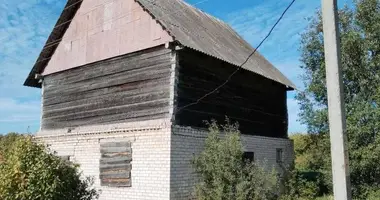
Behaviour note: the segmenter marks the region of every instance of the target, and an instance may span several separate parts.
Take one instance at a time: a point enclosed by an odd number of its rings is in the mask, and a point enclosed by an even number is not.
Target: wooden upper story
[[[226,85],[205,98],[201,98],[224,83],[254,49],[225,23],[187,4],[181,0],[174,0],[169,3],[164,0],[157,0],[154,6],[149,0],[110,0],[106,1],[78,0],[69,0],[39,57],[25,82],[27,86],[42,87],[43,95],[42,130],[50,130],[83,126],[107,124],[163,118],[171,119],[175,125],[198,127],[205,127],[204,121],[214,119],[222,121],[227,117],[239,123],[241,131],[245,133],[275,137],[287,137],[287,120],[286,92],[295,86],[262,56],[257,51],[230,80]],[[186,106],[198,102],[190,107]]]
[[[156,47],[94,63],[45,76],[43,80],[43,101],[42,130],[70,128],[81,126],[96,125],[166,118],[181,126],[205,127],[204,121],[214,119],[222,123],[227,116],[231,121],[239,123],[241,131],[245,133],[275,137],[286,137],[287,127],[286,86],[250,72],[246,70],[242,70],[235,74],[227,84],[195,105],[184,107],[193,103],[223,83],[236,68],[232,65],[190,49],[175,50],[167,49],[162,45]]]

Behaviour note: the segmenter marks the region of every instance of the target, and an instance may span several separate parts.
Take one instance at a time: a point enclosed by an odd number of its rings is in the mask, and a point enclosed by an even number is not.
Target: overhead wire
[[[249,60],[257,51],[257,50],[266,40],[272,33],[275,28],[276,27],[293,4],[294,4],[295,0],[293,0],[287,7],[273,26],[265,37],[260,43],[257,47],[248,57],[234,72],[230,75],[224,83],[212,91],[208,93],[193,103],[187,105],[179,109],[172,114],[175,114],[182,110],[186,108],[197,104],[202,100],[208,96],[215,92],[224,86],[229,82],[233,75],[237,73]],[[269,113],[264,111],[251,108],[247,109],[250,110],[261,113],[267,115],[284,118],[285,120],[284,116],[272,113]],[[176,26],[177,28],[181,28],[181,26],[172,23],[161,19],[165,22],[173,26]],[[154,2],[150,1],[148,1],[148,2],[157,7],[163,9],[165,8],[163,8]],[[199,26],[203,28],[206,33],[209,30],[205,27],[203,26]],[[180,29],[183,31],[188,31],[185,29]]]
[[[249,60],[269,37],[272,33],[273,31],[279,23],[283,18],[292,5],[294,4],[295,0],[292,0],[290,4],[288,5],[274,25],[272,27],[268,33],[264,38],[249,56],[245,59],[243,63],[237,67],[235,71],[229,75],[227,79],[220,85],[211,91],[204,95],[194,102],[184,106],[176,110],[174,114],[181,111],[182,110],[199,103],[204,99],[216,92],[227,84],[231,79]],[[87,31],[95,29],[97,27],[105,24],[122,18],[126,16],[132,12],[129,12],[116,18],[113,18],[109,20],[102,22],[102,24],[99,24],[93,28],[88,30]],[[60,43],[61,42],[63,38],[47,43],[43,49],[48,48]],[[57,25],[52,29],[54,29],[68,23],[72,21],[72,19],[61,23]],[[64,10],[68,9],[83,1],[84,0],[79,0],[71,5],[67,6]],[[165,14],[168,15],[173,15],[187,8],[185,6],[185,8],[177,10],[171,13]],[[42,62],[51,58],[52,57],[48,57],[46,58],[42,58],[38,60],[35,64]],[[255,110],[256,111],[264,114],[273,115],[277,115],[272,113],[267,113],[263,111]],[[208,1],[210,0],[202,0],[192,5],[195,5],[203,3]],[[153,5],[158,6],[154,3],[156,2],[149,1],[147,1]],[[208,30],[207,29],[203,27],[206,31]],[[134,9],[132,11],[136,10],[138,9]],[[109,1],[110,2],[113,0]],[[249,109],[252,110],[254,109]]]
[[[242,64],[238,66],[234,72],[229,75],[225,82],[224,82],[213,90],[204,95],[194,102],[184,106],[176,110],[174,113],[177,113],[184,109],[197,104],[204,99],[216,92],[227,84],[236,73],[242,68],[257,51],[272,33],[273,31],[279,23],[283,18],[287,12],[291,7],[294,4],[295,0],[292,0],[290,3],[283,12],[276,22],[272,27],[268,33],[254,50],[245,60]]]

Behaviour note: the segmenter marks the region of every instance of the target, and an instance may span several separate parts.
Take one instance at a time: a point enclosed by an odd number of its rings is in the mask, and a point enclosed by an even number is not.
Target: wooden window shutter
[[[131,163],[132,159],[132,150],[130,142],[110,142],[108,143],[104,143],[100,145],[101,158],[99,167],[100,177],[101,186],[120,187],[131,187],[131,171],[132,167]]]

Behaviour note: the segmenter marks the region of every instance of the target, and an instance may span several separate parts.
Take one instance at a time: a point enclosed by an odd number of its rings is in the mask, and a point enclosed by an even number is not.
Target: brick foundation
[[[183,200],[194,199],[194,186],[197,181],[196,176],[191,166],[191,161],[193,156],[201,152],[203,148],[205,139],[207,135],[207,131],[189,128],[179,127],[175,127],[172,129],[171,144],[171,158],[170,200]],[[260,162],[265,162],[265,166],[269,169],[275,168],[281,174],[282,169],[276,160],[276,149],[280,148],[283,149],[283,166],[288,166],[292,164],[294,159],[293,148],[293,142],[288,139],[273,138],[258,136],[242,135],[242,142],[246,151],[254,152],[255,161]]]
[[[52,150],[56,151],[58,156],[70,156],[70,160],[80,164],[81,168],[86,176],[93,176],[95,179],[95,187],[100,190],[100,200],[187,200],[192,198],[193,188],[197,180],[192,168],[190,162],[194,155],[202,151],[207,132],[203,130],[199,130],[190,128],[176,127],[171,128],[171,123],[167,120],[151,120],[153,121],[94,127],[84,129],[66,130],[59,130],[52,132],[41,132],[37,134],[37,139],[49,145]],[[117,188],[100,186],[99,173],[100,143],[108,141],[128,141],[132,142],[132,169],[131,173],[132,181],[132,187],[125,187]],[[255,155],[255,160],[266,161],[268,167],[274,167],[281,172],[279,165],[276,161],[276,148],[283,148],[283,163],[287,165],[293,163],[293,145],[291,141],[287,139],[269,138],[264,137],[243,135],[242,140],[246,151],[252,151]]]

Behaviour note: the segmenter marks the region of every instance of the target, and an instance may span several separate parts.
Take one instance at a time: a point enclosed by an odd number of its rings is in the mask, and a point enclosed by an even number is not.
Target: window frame
[[[282,164],[283,162],[283,149],[281,148],[276,148],[276,161],[278,164]]]

